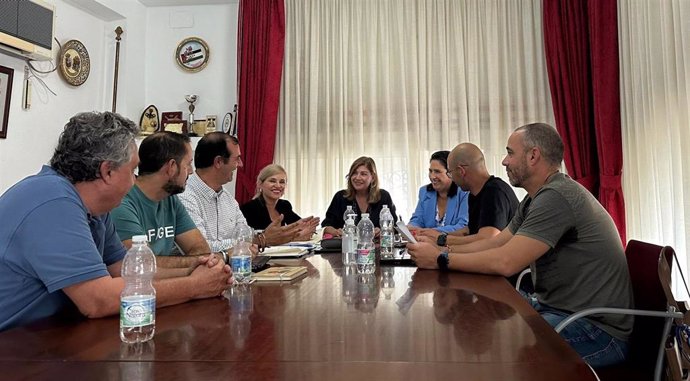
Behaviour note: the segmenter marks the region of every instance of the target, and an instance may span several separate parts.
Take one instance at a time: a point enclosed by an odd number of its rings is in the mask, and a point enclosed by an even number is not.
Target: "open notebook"
[[[267,247],[262,254],[268,256],[272,258],[297,258],[305,255],[309,253],[309,249],[304,247],[286,246],[273,246],[271,247]]]

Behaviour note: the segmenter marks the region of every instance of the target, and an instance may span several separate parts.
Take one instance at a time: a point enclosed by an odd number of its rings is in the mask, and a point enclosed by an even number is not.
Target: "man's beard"
[[[163,190],[171,195],[179,194],[184,192],[185,188],[185,185],[181,185],[175,184],[172,180],[168,180],[168,182],[163,186]]]
[[[525,174],[524,168],[517,168],[517,172],[515,169],[507,170],[507,175],[509,179],[510,184],[514,187],[522,187],[527,177],[526,172]]]

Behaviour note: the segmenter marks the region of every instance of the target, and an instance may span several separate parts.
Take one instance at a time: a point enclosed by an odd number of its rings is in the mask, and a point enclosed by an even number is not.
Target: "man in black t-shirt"
[[[490,175],[486,167],[483,153],[476,145],[469,143],[462,143],[455,147],[448,157],[448,170],[453,180],[462,190],[471,192],[468,200],[469,212],[469,219],[468,228],[450,234],[446,236],[432,232],[425,232],[421,235],[427,236],[439,246],[448,246],[452,253],[452,246],[467,244],[479,240],[490,238],[498,234],[508,225],[516,211],[519,203],[512,188],[500,178]]]

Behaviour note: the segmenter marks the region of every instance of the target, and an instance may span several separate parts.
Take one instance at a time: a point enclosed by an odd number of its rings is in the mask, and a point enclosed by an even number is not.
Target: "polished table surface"
[[[273,379],[346,380],[596,380],[589,369],[579,357],[503,278],[463,273],[444,273],[407,267],[378,267],[375,274],[362,277],[342,266],[339,254],[324,254],[280,263],[309,266],[307,276],[289,283],[255,283],[247,287],[234,288],[223,298],[207,299],[159,309],[155,336],[152,341],[139,345],[121,344],[118,317],[99,319],[52,318],[24,327],[0,333],[0,379],[125,380],[151,379],[170,380],[268,380]]]

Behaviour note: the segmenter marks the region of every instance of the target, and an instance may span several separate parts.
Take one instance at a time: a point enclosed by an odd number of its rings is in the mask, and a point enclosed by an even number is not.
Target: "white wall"
[[[32,81],[33,89],[32,104],[30,110],[22,110],[21,105],[25,61],[0,53],[0,64],[15,69],[7,135],[7,139],[0,139],[0,193],[19,180],[38,171],[50,158],[60,131],[70,116],[80,111],[102,109],[104,102],[102,83],[104,74],[102,70],[104,54],[103,22],[78,9],[59,1],[55,1],[56,13],[55,37],[62,42],[72,39],[79,39],[87,48],[91,62],[91,71],[88,79],[81,87],[73,87],[61,79],[57,71],[45,76],[44,81],[58,96],[54,96],[40,86],[37,80]],[[48,69],[49,65],[42,63],[37,63],[43,69]],[[89,22],[77,22],[82,19]]]
[[[99,0],[97,5],[106,7],[113,12],[106,15],[95,15],[81,9],[76,0],[47,0],[56,6],[55,37],[62,42],[76,38],[86,45],[91,61],[91,70],[88,80],[78,88],[70,86],[55,72],[44,76],[43,80],[58,96],[54,96],[43,89],[36,80],[32,81],[33,88],[32,107],[28,110],[22,110],[21,105],[24,60],[0,53],[0,65],[15,69],[7,139],[0,139],[0,194],[19,180],[38,171],[50,158],[60,132],[70,116],[82,111],[111,110],[115,41],[114,27],[120,25],[125,31],[122,37],[120,56],[117,111],[138,123],[141,113],[148,104],[155,104],[160,111],[184,111],[188,115],[184,94],[194,93],[200,95],[195,113],[198,119],[210,114],[217,114],[220,121],[236,102],[236,46],[238,4],[188,6],[184,7],[145,7],[135,0]],[[208,66],[199,73],[186,73],[178,67],[173,58],[178,41],[190,36],[201,37],[209,44],[211,52]],[[192,20],[194,26],[187,28],[177,28],[170,25],[170,14]],[[47,63],[36,63],[44,70],[48,68]],[[80,3],[92,3],[96,0],[84,0]],[[113,13],[122,17],[113,21]]]
[[[238,4],[229,5],[208,5],[149,8],[146,21],[148,34],[151,38],[146,50],[147,61],[145,82],[146,103],[156,105],[160,112],[173,111],[182,111],[187,120],[188,104],[183,97],[187,94],[195,94],[199,96],[194,113],[197,119],[202,119],[209,115],[217,115],[219,123],[227,111],[232,111],[232,107],[236,102],[236,52]],[[209,46],[210,53],[208,66],[200,72],[194,73],[186,72],[178,66],[174,59],[174,51],[181,40],[191,36],[203,38]],[[192,27],[180,27],[185,22],[189,22]]]

